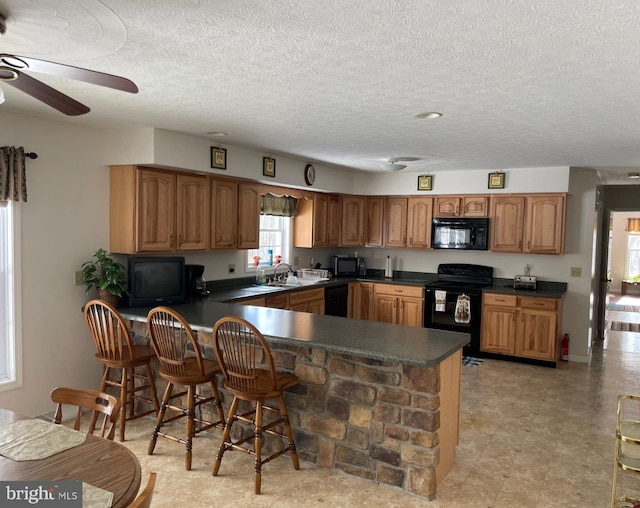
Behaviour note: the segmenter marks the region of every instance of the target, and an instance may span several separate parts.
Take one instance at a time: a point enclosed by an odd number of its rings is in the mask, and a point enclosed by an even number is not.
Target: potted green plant
[[[127,293],[127,281],[124,266],[116,261],[103,249],[98,249],[94,255],[95,260],[86,262],[82,265],[82,276],[83,282],[87,287],[86,292],[95,287],[99,298],[117,307],[121,296]]]

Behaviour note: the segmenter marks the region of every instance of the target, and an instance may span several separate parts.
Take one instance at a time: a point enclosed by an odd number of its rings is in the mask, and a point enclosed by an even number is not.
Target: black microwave
[[[488,250],[489,232],[489,218],[455,218],[434,218],[432,221],[432,249]]]
[[[357,277],[366,274],[366,259],[361,257],[339,256],[332,256],[331,262],[333,274],[336,277]]]

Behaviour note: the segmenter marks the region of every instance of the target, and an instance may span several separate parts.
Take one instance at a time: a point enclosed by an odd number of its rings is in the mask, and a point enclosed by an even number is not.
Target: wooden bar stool
[[[250,323],[244,319],[233,317],[223,317],[215,323],[213,330],[214,345],[217,358],[225,378],[224,388],[235,396],[229,410],[222,440],[213,469],[214,477],[218,474],[223,455],[227,450],[238,450],[255,455],[254,492],[259,495],[261,489],[261,473],[262,465],[289,451],[294,469],[299,470],[299,461],[283,395],[284,390],[298,384],[298,377],[292,374],[277,372],[269,346],[261,333]],[[287,444],[262,459],[263,434],[275,435]],[[252,433],[235,441],[231,439],[231,428],[235,421],[251,424],[253,429]],[[252,409],[243,413],[237,412],[240,400],[252,402]],[[278,407],[266,405],[264,401],[277,399]],[[253,448],[244,444],[253,440]],[[266,368],[259,368],[260,363],[266,364]],[[266,411],[272,418],[264,418]]]
[[[106,392],[108,387],[115,387],[119,389],[120,412],[120,426],[119,433],[120,441],[125,441],[125,421],[138,418],[153,413],[157,414],[159,410],[159,404],[154,380],[150,364],[155,355],[150,347],[138,345],[133,345],[129,330],[120,314],[113,306],[101,300],[90,300],[85,306],[84,313],[86,322],[94,340],[97,350],[95,358],[104,365],[104,372],[100,386],[99,391]],[[145,411],[136,412],[136,401],[152,407]],[[111,379],[111,369],[120,369],[119,381]],[[150,397],[143,394],[147,389],[150,393]],[[136,385],[136,379],[141,382]],[[96,423],[94,418],[92,425]]]
[[[158,435],[186,445],[185,468],[191,471],[192,455],[192,439],[196,434],[217,426],[223,429],[225,420],[215,377],[222,372],[216,361],[203,358],[198,341],[189,325],[180,314],[166,307],[156,307],[149,312],[147,319],[148,330],[152,345],[160,362],[160,376],[168,382],[158,415],[157,424],[153,432],[148,451],[149,455],[153,454]],[[186,438],[180,438],[161,431],[165,424],[186,417]],[[218,419],[212,422],[196,416],[196,409],[209,402],[214,403]],[[197,386],[209,383],[213,395],[205,396],[197,393]],[[188,390],[178,393],[173,393],[174,384],[186,386]],[[186,407],[177,404],[177,400],[186,395]],[[173,414],[167,416],[167,409],[172,410]]]
[[[640,472],[640,395],[622,394],[618,396],[616,426],[616,435],[611,502],[611,508],[633,508],[640,505],[640,491],[628,492],[618,492],[618,483],[623,472],[629,473],[634,476],[636,488],[639,484]]]

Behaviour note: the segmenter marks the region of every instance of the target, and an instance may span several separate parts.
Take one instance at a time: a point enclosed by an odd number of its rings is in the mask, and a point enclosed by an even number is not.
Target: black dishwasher
[[[348,303],[348,284],[342,284],[334,286],[325,287],[325,315],[347,317]]]

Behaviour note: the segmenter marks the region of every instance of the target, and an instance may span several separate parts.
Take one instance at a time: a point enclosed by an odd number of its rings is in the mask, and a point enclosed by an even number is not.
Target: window
[[[269,265],[269,249],[272,253],[272,264],[277,263],[277,256],[281,256],[281,262],[290,263],[291,235],[291,217],[267,215],[260,215],[260,232],[259,249],[247,249],[247,267],[248,271],[253,271],[257,261],[261,266]]]
[[[636,233],[630,233],[628,236],[627,268],[627,278],[631,278],[635,276],[640,276],[640,234]]]
[[[19,268],[17,260],[19,260],[18,221],[18,208],[10,202],[0,203],[0,391],[21,386],[20,353],[20,327]]]

